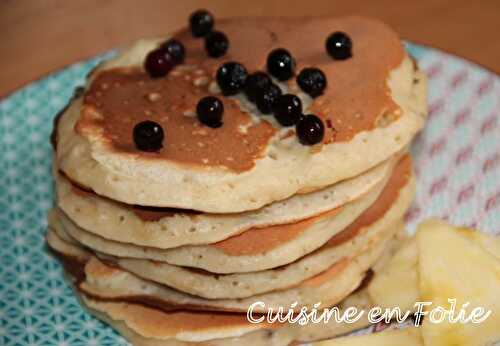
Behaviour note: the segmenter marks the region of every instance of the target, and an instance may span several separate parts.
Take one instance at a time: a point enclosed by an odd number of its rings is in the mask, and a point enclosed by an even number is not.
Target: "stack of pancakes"
[[[174,68],[167,77],[152,80],[141,67],[145,56],[162,40],[142,40],[117,57],[97,67],[89,76],[87,84],[57,119],[54,134],[56,156],[54,166],[58,205],[49,214],[48,244],[60,255],[84,305],[99,318],[108,322],[134,343],[139,345],[218,344],[285,345],[293,341],[307,341],[345,333],[358,325],[323,324],[300,326],[283,323],[250,323],[245,313],[252,305],[254,316],[279,309],[323,308],[350,303],[368,304],[357,289],[388,252],[414,195],[414,179],[407,147],[426,121],[426,79],[407,55],[397,35],[381,22],[360,18],[238,19],[219,20],[216,27],[230,38],[229,54],[219,59],[207,58],[202,44],[183,29],[173,36],[186,45],[186,62]],[[225,61],[242,62],[250,72],[265,69],[265,56],[275,47],[286,47],[295,57],[298,69],[310,66],[322,68],[329,82],[324,95],[313,99],[300,92],[294,80],[279,83],[280,87],[301,97],[306,111],[321,117],[327,129],[322,143],[312,146],[301,145],[292,128],[280,126],[271,116],[262,115],[243,95],[223,97],[214,81],[215,70]],[[134,146],[132,132],[136,123],[151,119],[162,125],[166,135],[161,151],[144,153]],[[197,100],[209,94],[222,98],[225,108],[222,128],[205,127],[194,116]],[[353,58],[335,62],[325,53],[324,40],[331,31],[346,31],[353,41]]]

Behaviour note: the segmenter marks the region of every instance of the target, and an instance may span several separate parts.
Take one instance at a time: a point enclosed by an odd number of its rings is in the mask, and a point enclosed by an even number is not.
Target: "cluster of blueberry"
[[[301,99],[294,94],[284,94],[267,73],[260,71],[249,74],[244,66],[236,62],[226,62],[217,70],[216,79],[223,95],[228,96],[243,92],[249,101],[255,103],[260,112],[264,114],[273,113],[278,123],[284,126],[295,126],[298,139],[303,145],[312,145],[322,142],[324,135],[324,125],[321,119],[313,114],[303,115]],[[215,58],[223,56],[229,47],[229,42],[225,34],[214,30],[214,20],[212,15],[204,10],[198,10],[191,15],[189,20],[192,36],[205,38],[205,48],[208,55]],[[181,42],[174,39],[170,39],[148,54],[144,62],[145,69],[152,78],[164,77],[174,66],[183,62],[185,54],[185,50]],[[270,52],[267,58],[267,70],[269,74],[279,81],[286,81],[294,76],[296,63],[290,52],[283,48],[277,48]],[[146,121],[136,125],[134,129],[134,140],[138,149],[146,151],[156,151],[162,147],[163,137],[163,131],[160,125],[150,121]],[[223,103],[218,97],[208,96],[201,99],[197,105],[196,111],[199,121],[205,125],[214,128],[222,126],[224,107]],[[303,92],[314,98],[322,94],[327,85],[327,78],[319,68],[310,67],[302,69],[296,78],[297,84]],[[335,32],[328,37],[326,44],[326,50],[331,57],[336,60],[343,60],[352,57],[352,42],[346,34],[341,32]]]
[[[167,75],[174,66],[180,64],[184,61],[185,53],[185,49],[182,43],[175,39],[170,39],[160,45],[160,46],[148,53],[144,61],[144,67],[151,78],[158,78]],[[229,42],[225,34],[221,32],[213,30],[214,22],[213,16],[208,12],[204,10],[198,10],[191,15],[189,21],[192,35],[197,38],[205,37],[205,47],[207,54],[211,57],[217,58],[223,56],[229,47]]]
[[[303,115],[301,99],[294,94],[284,94],[267,73],[258,71],[249,75],[245,67],[237,62],[227,62],[218,69],[216,76],[217,82],[223,94],[229,96],[243,91],[249,101],[254,102],[261,113],[266,114],[273,113],[277,121],[283,126],[297,126],[297,134],[301,143],[309,145],[316,144],[322,140],[324,133],[323,122],[315,115]],[[286,49],[279,48],[270,52],[267,59],[267,72],[279,81],[285,81],[291,78],[295,73],[295,60]],[[322,94],[327,84],[326,77],[322,71],[316,68],[305,68],[296,76],[297,83],[301,89],[312,97],[316,97]],[[201,99],[197,111],[200,121],[208,126],[217,127],[222,124],[222,101],[212,96]],[[210,110],[215,110],[216,114],[211,113]]]
[[[167,75],[174,66],[180,64],[184,61],[185,53],[185,49],[181,42],[174,39],[170,39],[165,42],[155,49],[148,53],[144,61],[144,67],[152,79],[153,78],[159,78]]]
[[[198,10],[191,15],[189,20],[191,31],[193,36],[198,38],[205,37],[205,50],[210,57],[217,58],[225,55],[229,47],[229,42],[227,36],[222,32],[213,30],[214,24],[214,18],[210,13],[204,10]]]

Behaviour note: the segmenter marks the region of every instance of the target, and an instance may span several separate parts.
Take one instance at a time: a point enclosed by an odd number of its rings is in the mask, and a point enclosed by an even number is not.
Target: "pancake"
[[[191,324],[181,319],[192,314],[198,315],[197,319],[208,318],[213,327],[214,320],[210,318],[211,312],[183,310],[174,310],[183,314],[177,314],[178,323],[169,324],[169,321],[174,314],[138,304],[124,301],[117,301],[95,300],[79,293],[81,302],[93,315],[109,324],[134,345],[152,346],[169,345],[191,345],[190,341],[185,341],[187,333],[190,339],[202,340],[208,336],[205,330],[199,335],[199,328],[195,331]],[[287,340],[287,345],[290,339],[306,342],[339,336],[367,326],[369,324],[365,317],[354,323],[337,324],[333,320],[328,323],[311,323],[304,325],[295,324],[286,326],[282,325],[278,328],[273,324],[270,329],[267,325],[258,324],[258,329],[241,335],[235,339],[231,338],[197,341],[196,345],[233,345],[247,342],[253,345],[266,345],[269,341],[271,346],[282,340]],[[355,307],[359,310],[363,309],[367,310],[371,308],[373,304],[366,292],[366,288],[354,292],[337,305],[343,311],[349,307]],[[373,268],[375,272],[373,275],[377,276],[380,269],[384,268],[385,264],[398,247],[399,241],[391,242]],[[228,328],[224,328],[224,332],[227,337],[229,331],[235,330],[240,332],[248,327],[243,324],[239,324],[237,318]],[[177,327],[184,336],[182,341],[171,337]],[[66,249],[67,255],[75,255]],[[215,331],[219,336],[222,331]]]
[[[232,213],[254,210],[299,193],[317,190],[363,173],[405,148],[424,123],[426,111],[425,92],[425,77],[415,69],[396,34],[384,24],[373,20],[353,17],[339,19],[319,18],[282,18],[230,19],[217,21],[217,28],[230,36],[231,46],[227,55],[220,59],[207,59],[199,40],[194,40],[185,29],[175,35],[187,48],[186,63],[175,68],[166,78],[150,79],[141,68],[146,54],[158,45],[159,40],[142,41],[94,71],[85,88],[84,95],[74,100],[62,116],[58,124],[56,158],[58,167],[73,181],[99,194],[128,204],[189,209],[213,213]],[[240,96],[232,98],[220,96],[225,104],[224,125],[216,129],[201,126],[196,118],[191,116],[199,98],[216,91],[211,82],[218,66],[228,60],[236,60],[244,64],[250,73],[263,68],[269,50],[281,46],[290,49],[297,62],[297,70],[310,65],[323,69],[328,79],[328,87],[323,95],[312,100],[299,92],[294,80],[280,85],[284,90],[288,89],[302,97],[305,113],[316,113],[326,124],[326,134],[322,143],[313,147],[301,145],[291,129],[277,126],[272,118],[262,116],[245,105]],[[147,119],[157,121],[164,127],[166,134],[164,146],[158,153],[139,152],[133,144],[131,132],[134,124]],[[324,49],[325,39],[334,29],[349,33],[353,41],[353,58],[339,62],[330,59]],[[196,85],[200,78],[208,78],[208,85]],[[159,102],[149,100],[152,93],[159,94]]]
[[[354,323],[337,323],[332,320],[328,323],[324,323],[300,325],[282,325],[277,328],[268,328],[259,325],[260,329],[243,334],[237,337],[229,337],[222,339],[211,339],[194,343],[171,338],[173,326],[165,323],[172,317],[169,313],[141,305],[132,303],[97,300],[82,295],[81,300],[83,305],[96,317],[110,325],[128,340],[132,344],[136,346],[168,346],[209,345],[216,346],[232,345],[237,346],[241,345],[266,346],[290,345],[293,340],[306,341],[312,341],[339,336],[370,325],[365,315]],[[342,312],[349,307],[354,307],[359,310],[364,309],[368,310],[372,305],[363,290],[353,294],[339,304],[339,308]],[[179,328],[184,334],[187,329],[192,334],[189,321],[179,320],[181,327]],[[182,318],[190,316],[190,312],[183,312]],[[210,313],[202,312],[200,314],[209,318]],[[158,323],[150,324],[156,319]]]
[[[372,267],[372,279],[365,278],[364,283],[338,305],[342,312],[349,307],[354,307],[359,311],[363,310],[366,312],[377,305],[372,301],[368,292],[372,285],[372,282],[377,279],[379,274],[386,266],[400,247],[402,242],[406,240],[407,236],[403,227],[392,241],[386,247],[382,255]],[[321,323],[309,323],[305,325],[292,325],[294,340],[301,342],[308,342],[326,339],[344,335],[371,324],[367,318],[367,312],[357,322],[351,323],[329,323],[325,324]]]
[[[81,295],[81,302],[93,315],[106,322],[116,329],[135,346],[144,345],[193,345],[234,345],[238,343],[257,345],[288,345],[292,338],[285,338],[286,333],[274,331],[278,326],[262,324],[253,324],[248,321],[245,314],[216,314],[208,312],[192,312],[188,311],[172,312],[166,312],[135,304],[116,302],[99,301]]]
[[[62,212],[58,212],[57,221],[52,216],[49,221],[53,224],[60,223],[65,232],[82,244],[97,251],[115,256],[155,260],[172,264],[202,269],[215,273],[224,273],[250,272],[267,269],[287,264],[324,245],[331,237],[340,232],[351,223],[376,200],[384,186],[379,186],[357,200],[319,216],[296,223],[249,230],[239,235],[214,244],[181,247],[169,249],[160,249],[140,246],[108,240],[79,228],[66,216]]]
[[[62,254],[67,257],[78,263],[86,263],[93,256],[91,251],[80,246],[77,243],[73,242],[71,238],[67,236],[63,233],[58,233],[54,231],[50,228],[46,234],[46,240],[50,248],[56,251],[57,253]]]
[[[258,301],[264,303],[255,307],[254,312],[265,312],[268,308],[291,307],[293,302],[298,304],[292,308],[297,311],[304,307],[310,307],[319,302],[325,307],[334,305],[341,301],[359,285],[365,276],[366,271],[371,267],[382,253],[388,240],[381,240],[361,254],[351,259],[344,259],[336,263],[325,271],[318,275],[303,281],[298,285],[288,289],[271,292],[240,299],[203,299],[142,279],[128,272],[106,264],[94,257],[89,260],[85,267],[86,279],[78,286],[81,291],[91,296],[106,299],[127,300],[161,308],[166,304],[170,306],[174,305],[198,307],[199,309],[241,312],[246,312],[251,305]]]
[[[372,212],[368,214],[371,220],[376,219],[391,206],[398,197],[400,191],[404,191],[405,200],[414,194],[414,184],[411,172],[411,160],[409,156],[405,156],[397,164],[384,187],[378,187],[366,195],[344,206],[332,215],[325,215],[294,224],[249,230],[239,235],[214,244],[202,246],[188,246],[165,250],[159,250],[152,248],[138,247],[134,245],[107,241],[102,238],[93,236],[76,227],[66,217],[59,217],[65,230],[79,242],[97,251],[114,256],[154,260],[176,265],[198,268],[214,273],[222,274],[252,272],[269,269],[288,264],[324,245],[328,240],[351,224],[371,206]],[[401,209],[406,209],[406,202],[401,204]]]
[[[210,299],[221,298],[242,298],[266,292],[290,287],[325,270],[339,260],[357,255],[381,237],[385,237],[389,234],[394,234],[395,230],[403,228],[398,221],[402,219],[411,202],[414,192],[414,183],[410,182],[400,190],[395,200],[391,203],[383,205],[374,204],[345,229],[330,239],[325,245],[313,252],[289,264],[275,268],[263,271],[238,274],[216,275],[210,273],[177,266],[162,262],[126,257],[121,258],[98,253],[99,257],[110,261],[142,278],[166,285],[187,293]],[[67,241],[74,243],[79,243],[73,238],[67,234],[57,217],[57,213],[48,224],[56,233]],[[87,247],[92,247],[90,243],[85,243]],[[93,249],[101,252],[103,248]],[[390,190],[386,190],[385,194],[389,194]],[[379,197],[384,198],[384,193]]]
[[[214,244],[194,246],[187,246],[164,250],[140,247],[130,244],[109,241],[101,237],[96,236],[79,228],[60,212],[56,221],[53,216],[49,222],[53,224],[61,223],[61,227],[72,237],[82,244],[99,252],[119,257],[124,257],[154,260],[176,265],[198,268],[219,274],[252,272],[269,269],[288,264],[324,245],[331,238],[343,230],[360,216],[371,206],[374,211],[368,214],[372,220],[380,216],[395,202],[401,189],[405,191],[404,197],[410,199],[414,191],[413,179],[411,175],[411,159],[406,155],[396,166],[391,176],[384,186],[375,189],[357,200],[323,215],[294,224],[275,226],[259,229],[251,229],[239,235]],[[401,209],[406,209],[407,202],[401,204]]]
[[[387,220],[375,224],[369,234],[364,234],[336,246],[334,239],[312,254],[284,266],[263,271],[240,274],[232,274],[222,275],[171,265],[166,263],[135,259],[123,258],[118,258],[97,253],[98,257],[136,275],[141,278],[155,282],[189,294],[209,299],[238,298],[244,298],[259,294],[285,289],[296,286],[305,280],[319,274],[338,262],[348,258],[352,258],[368,248],[375,242],[390,237],[403,228],[402,222],[386,225]]]
[[[358,230],[361,234],[350,240],[337,244],[335,237],[322,247],[311,254],[303,257],[289,264],[263,271],[221,275],[168,264],[169,263],[137,259],[121,258],[98,254],[99,257],[116,265],[142,278],[156,282],[190,294],[210,299],[225,298],[243,298],[267,292],[291,287],[308,278],[315,276],[342,259],[357,255],[371,245],[371,243],[388,234],[395,234],[397,230],[402,228],[402,224],[386,224],[390,218],[398,213],[394,210],[391,216],[372,225],[369,232],[365,233],[367,229]],[[401,213],[407,209],[400,209]]]
[[[71,183],[64,175],[54,172],[56,182],[57,204],[71,220],[83,229],[107,239],[136,245],[166,249],[181,246],[214,243],[243,232],[251,228],[258,228],[295,222],[321,214],[355,200],[382,182],[390,173],[394,165],[396,158],[391,159],[356,177],[345,180],[322,190],[293,196],[285,200],[273,203],[257,210],[235,214],[211,214],[161,208],[143,208],[129,205],[98,196]]]
[[[382,239],[357,257],[340,261],[320,274],[303,281],[298,285],[289,289],[271,292],[242,299],[213,299],[209,300],[192,296],[140,278],[128,272],[107,264],[90,255],[88,261],[79,265],[84,266],[83,276],[75,282],[78,289],[83,293],[97,299],[120,301],[142,304],[166,311],[176,310],[180,309],[235,312],[246,312],[250,306],[256,302],[260,302],[264,305],[258,305],[254,307],[254,313],[265,313],[269,308],[278,309],[279,307],[290,308],[297,311],[304,307],[311,307],[315,304],[321,303],[321,307],[327,307],[337,304],[358,287],[364,278],[365,274],[382,254],[390,239]],[[51,247],[65,258],[74,258],[74,253],[83,250],[60,239],[54,243],[49,237],[48,241]]]
[[[91,298],[101,301],[118,303],[139,304],[155,308],[164,312],[182,311],[201,312],[208,311],[225,313],[223,308],[216,306],[208,306],[192,304],[192,302],[185,302],[184,299],[174,302],[160,301],[143,296],[136,298],[128,296],[121,299],[100,296],[96,293],[98,289],[89,289],[84,280],[89,277],[94,281],[99,278],[103,279],[112,280],[112,275],[119,275],[119,269],[104,264],[85,250],[69,243],[61,239],[53,232],[47,233],[47,241],[53,250],[59,254],[69,274],[76,272],[79,274],[72,278],[80,292],[79,293]],[[334,274],[333,267],[331,269],[312,279],[304,281],[304,285],[313,287],[322,284]],[[356,298],[348,300],[352,302],[362,302],[366,305],[369,301],[368,295],[364,293]],[[190,296],[171,290],[172,294],[189,299]],[[394,247],[394,240],[388,243],[385,249]],[[147,282],[143,281],[140,285],[143,289],[147,287]],[[386,254],[382,254],[379,261],[384,261]],[[256,313],[263,313],[258,309],[254,309]],[[133,278],[130,282],[133,284],[137,282]],[[125,272],[122,272],[126,275],[132,275]],[[323,304],[324,308],[330,305]]]
[[[248,327],[240,323],[236,317],[231,317],[229,325],[218,328],[214,322],[218,319],[210,317],[212,313],[205,311],[196,311],[178,309],[167,311],[160,310],[140,304],[123,301],[96,300],[81,294],[81,301],[96,317],[106,322],[118,331],[130,342],[135,345],[151,346],[170,345],[194,345],[190,340],[197,340],[195,345],[235,345],[251,343],[253,345],[279,345],[282,341],[287,345],[291,340],[306,341],[311,341],[339,336],[368,325],[366,318],[362,318],[355,323],[339,324],[334,322],[300,325],[280,325],[278,329],[275,324],[271,326],[263,324],[258,324],[258,329],[241,335],[237,337],[227,337],[223,339],[204,340],[210,335],[223,335],[227,336],[231,333],[240,333]],[[349,307],[355,307],[359,310],[363,309],[368,310],[373,305],[366,292],[367,288],[358,289],[337,305],[343,311]],[[397,248],[401,238],[398,234],[395,241],[391,241],[373,267],[375,277],[385,265]],[[191,314],[197,314],[196,320],[209,319],[209,323],[202,323],[194,326],[188,321]],[[65,246],[57,248],[68,256],[76,255],[71,251],[79,249]],[[169,323],[176,312],[177,316],[176,323]],[[179,339],[173,336],[179,334]]]

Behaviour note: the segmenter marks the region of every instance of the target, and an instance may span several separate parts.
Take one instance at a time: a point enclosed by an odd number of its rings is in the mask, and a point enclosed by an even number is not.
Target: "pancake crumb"
[[[208,89],[209,92],[213,94],[219,94],[221,91],[218,85],[215,81],[212,81],[209,86]]]
[[[194,79],[193,83],[196,87],[200,87],[208,85],[210,81],[208,77],[204,76],[202,77],[201,77]]]
[[[151,102],[155,102],[161,99],[161,95],[158,93],[150,93],[146,95],[147,100]]]

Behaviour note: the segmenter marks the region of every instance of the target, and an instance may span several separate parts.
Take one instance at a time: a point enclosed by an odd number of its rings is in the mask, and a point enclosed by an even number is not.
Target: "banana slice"
[[[413,310],[415,302],[419,299],[417,271],[418,251],[415,237],[405,241],[381,272],[377,273],[368,287],[368,293],[375,306],[378,306],[384,309],[391,309],[398,306],[403,312]]]
[[[426,315],[421,331],[426,345],[433,346],[445,346],[456,345],[479,346],[492,345],[500,341],[500,257],[500,238],[485,235],[471,230],[455,228],[437,220],[430,220],[420,225],[416,236],[419,254],[420,300],[434,303],[426,309],[433,312],[438,305],[448,310],[450,306],[448,299],[456,299],[456,311],[454,315],[456,318],[462,305],[469,302],[469,306],[463,308],[467,318],[475,308],[480,307],[491,311],[491,315],[481,323],[451,323],[446,319],[440,323],[434,323],[430,317]],[[437,314],[433,321],[437,322],[441,315]]]
[[[402,311],[415,309],[414,302],[432,302],[425,308],[426,314],[422,327],[362,336],[341,338],[314,344],[324,346],[387,345],[464,346],[481,346],[500,345],[500,237],[495,237],[466,228],[456,228],[438,220],[429,220],[419,226],[416,237],[407,240],[367,287],[367,291],[375,306],[388,309],[399,307]],[[450,322],[449,318],[455,319],[471,317],[475,308],[477,320],[484,320],[480,323],[471,323]],[[456,311],[450,312],[454,304]],[[483,308],[482,314],[478,309]]]

